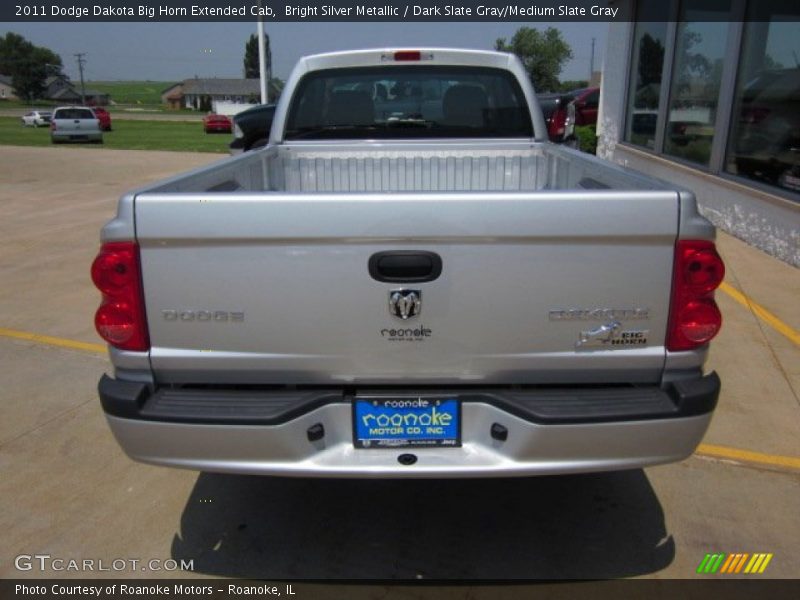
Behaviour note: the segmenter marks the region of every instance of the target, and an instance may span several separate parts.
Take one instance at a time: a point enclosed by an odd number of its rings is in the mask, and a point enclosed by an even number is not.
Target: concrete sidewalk
[[[719,373],[723,383],[721,406],[704,441],[709,444],[719,444],[751,449],[758,452],[800,457],[800,346],[778,330],[776,320],[796,333],[800,330],[800,271],[720,231],[718,235],[718,248],[726,264],[726,283],[746,296],[751,302],[764,308],[776,318],[766,320],[757,316],[759,310],[738,303],[725,287],[715,294],[724,318],[722,331],[712,345],[707,367]]]

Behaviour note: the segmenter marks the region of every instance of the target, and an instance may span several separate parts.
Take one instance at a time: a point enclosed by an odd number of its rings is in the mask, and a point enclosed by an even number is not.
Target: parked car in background
[[[270,131],[275,112],[276,104],[260,104],[236,114],[233,118],[233,127],[234,139],[229,146],[231,154],[236,154],[265,146],[267,145]]]
[[[98,119],[100,123],[100,126],[103,131],[112,131],[111,119],[111,115],[105,108],[101,107],[92,107],[92,109]]]
[[[743,95],[736,128],[733,156],[737,174],[754,180],[758,180],[800,193],[800,68],[767,71],[755,78],[748,86]]]
[[[544,117],[549,139],[551,142],[560,143],[564,142],[567,138],[566,134],[567,128],[568,104],[572,101],[571,97],[565,94],[555,93],[557,94],[538,94],[537,97]]]
[[[231,133],[232,129],[232,126],[230,118],[224,115],[216,114],[209,114],[203,117],[203,125],[205,134],[212,133]]]
[[[51,143],[70,142],[80,142],[87,141],[95,143],[103,143],[103,136],[99,120],[91,108],[80,106],[70,106],[66,107],[59,107],[54,110],[50,126]]]
[[[591,87],[573,90],[567,93],[575,109],[575,125],[579,126],[596,125],[599,105],[600,88],[596,87]]]
[[[31,111],[22,116],[21,119],[23,126],[31,126],[36,127],[49,125],[52,117],[52,113],[48,111],[42,111],[34,110],[36,111]]]
[[[570,99],[567,104],[565,109],[566,115],[563,132],[562,141],[577,148],[580,145],[575,132],[575,126],[587,126],[596,125],[599,105],[599,99],[600,89],[596,87],[589,88],[580,88],[566,93],[566,97]]]

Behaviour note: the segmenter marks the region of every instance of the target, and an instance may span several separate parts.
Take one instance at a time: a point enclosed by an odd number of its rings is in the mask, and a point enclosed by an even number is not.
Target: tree
[[[0,72],[11,77],[14,90],[19,97],[27,101],[31,101],[42,96],[45,90],[45,81],[49,76],[61,73],[62,63],[60,56],[46,48],[36,46],[18,34],[10,32],[4,36],[0,36]]]
[[[245,78],[250,79],[255,79],[260,78],[258,38],[256,34],[251,34],[245,45],[244,64],[244,68]],[[271,53],[269,36],[265,34],[265,65],[268,79],[271,73]]]
[[[269,94],[271,102],[276,102],[280,96],[283,90],[285,85],[285,81],[279,78],[271,78],[269,81]]]
[[[528,27],[521,27],[514,35],[508,44],[505,38],[498,38],[495,43],[495,49],[499,51],[512,52],[520,58],[528,73],[536,91],[554,91],[559,89],[559,76],[566,62],[574,57],[571,48],[563,39],[560,31],[552,27],[547,28],[544,32]]]
[[[642,38],[640,46],[638,73],[639,78],[638,84],[643,87],[652,84],[661,84],[664,56],[664,48],[661,41],[646,33]]]
[[[570,91],[589,87],[589,80],[568,80],[560,82],[559,87],[556,91],[561,92],[570,92]]]
[[[676,86],[677,97],[689,97],[692,93],[692,85],[696,82],[703,84],[707,83],[709,75],[713,68],[711,61],[701,52],[692,52],[693,48],[703,42],[703,33],[693,31],[687,26],[684,30],[679,42],[676,54],[676,61],[678,65]]]
[[[636,85],[635,108],[654,110],[658,108],[664,58],[664,48],[661,42],[647,33],[642,37],[639,49],[638,74]]]

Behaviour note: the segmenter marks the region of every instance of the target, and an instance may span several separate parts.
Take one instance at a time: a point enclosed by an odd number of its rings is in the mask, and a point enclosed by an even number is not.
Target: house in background
[[[207,111],[220,114],[233,115],[238,113],[252,105],[260,102],[260,79],[193,78],[174,84],[161,92],[162,102],[172,109],[177,110],[183,108]],[[271,82],[270,87],[270,97],[277,97],[280,92]]]
[[[53,75],[46,78],[44,84],[45,89],[43,95],[44,98],[49,99],[55,99],[67,97],[70,97],[70,92],[73,88],[72,84],[67,76],[60,74],[58,75]],[[80,98],[80,94],[77,94],[78,101]]]
[[[178,110],[183,108],[184,95],[183,94],[183,81],[172,85],[165,89],[161,93],[161,98],[162,104],[166,104],[169,110]]]
[[[43,95],[45,99],[52,100],[61,104],[77,104],[81,103],[81,90],[79,85],[75,85],[69,78],[62,74],[48,77],[45,81],[45,91]],[[107,106],[110,102],[110,96],[109,94],[89,89],[85,89],[85,102],[87,105],[100,106]]]
[[[82,99],[80,87],[73,84],[66,75],[61,74],[47,77],[44,83],[44,91],[40,99],[50,100],[63,105],[72,104],[80,104]],[[110,104],[110,95],[96,90],[85,89],[85,104],[95,106],[104,106]],[[11,76],[0,75],[0,100],[19,100],[13,88]]]
[[[17,100],[18,98],[15,93],[12,85],[12,81],[11,77],[4,75],[0,75],[0,100]]]
[[[646,0],[616,0],[623,13],[628,8],[636,20],[611,23],[606,47],[598,125],[598,156],[683,186],[695,192],[701,212],[721,229],[789,263],[800,267],[800,67],[797,44],[800,3],[771,0],[717,0],[699,3],[688,0],[667,0],[657,3]]]

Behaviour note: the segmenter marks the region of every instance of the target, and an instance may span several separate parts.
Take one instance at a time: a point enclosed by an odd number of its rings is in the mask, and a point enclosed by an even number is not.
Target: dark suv
[[[233,125],[234,139],[229,146],[231,154],[236,154],[265,146],[268,142],[270,130],[275,111],[276,104],[264,104],[254,106],[233,116]]]

